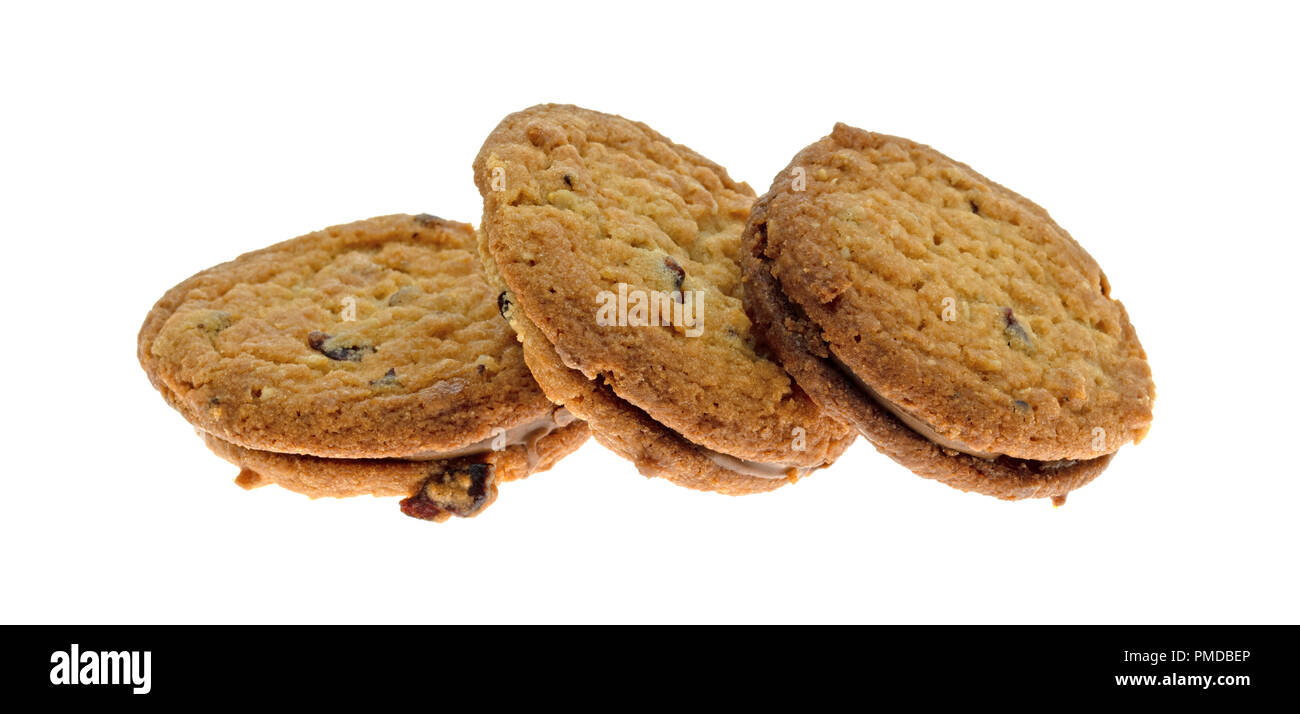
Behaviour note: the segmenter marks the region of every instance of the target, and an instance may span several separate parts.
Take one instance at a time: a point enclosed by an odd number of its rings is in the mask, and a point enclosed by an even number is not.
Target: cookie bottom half
[[[549,469],[564,457],[578,449],[589,437],[589,429],[583,421],[575,421],[542,436],[529,444],[512,444],[499,451],[434,460],[384,459],[343,459],[255,450],[236,445],[202,431],[200,435],[213,452],[241,469],[235,483],[246,489],[272,484],[312,498],[341,498],[367,495],[402,498],[401,511],[413,517],[441,522],[453,516],[470,517],[477,515],[496,499],[498,484],[525,478],[531,474]]]
[[[697,490],[733,495],[767,492],[798,480],[815,469],[744,462],[691,442],[616,395],[612,388],[598,380],[591,380],[567,366],[535,325],[517,311],[511,311],[508,317],[523,341],[525,361],[549,399],[564,406],[589,424],[595,440],[634,464],[642,475],[667,479],[678,485]],[[827,466],[853,442],[853,436],[840,440],[832,450],[832,458],[817,468]],[[767,471],[762,476],[742,471]]]

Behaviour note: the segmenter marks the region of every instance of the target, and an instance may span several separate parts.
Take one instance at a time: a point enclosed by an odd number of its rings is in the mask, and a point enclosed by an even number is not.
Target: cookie
[[[748,185],[733,181],[722,167],[637,122],[572,106],[543,104],[506,117],[485,142],[474,163],[475,182],[485,201],[479,248],[488,277],[499,287],[502,311],[523,340],[526,360],[546,394],[589,423],[595,439],[635,462],[642,472],[695,488],[732,493],[767,491],[832,462],[855,438],[849,426],[823,413],[759,345],[744,309],[738,257],[740,237],[755,197]]]
[[[536,457],[536,443],[556,432],[550,444],[576,448],[586,427],[569,428],[570,415],[556,411],[530,375],[513,332],[498,313],[496,295],[480,269],[472,226],[423,214],[386,216],[330,228],[249,253],[191,277],[166,293],[149,314],[139,334],[138,357],[153,384],[171,405],[196,426],[219,454],[270,481],[313,495],[414,495],[440,467],[434,462],[468,458],[492,467],[509,462],[509,468],[490,477],[491,484],[520,477],[547,461]],[[513,459],[496,453],[514,445],[536,458]]]
[[[1111,298],[1109,282],[1093,258],[1040,207],[927,146],[838,124],[831,135],[799,152],[756,205],[745,230],[742,260],[748,309],[765,342],[801,386],[826,410],[852,423],[883,452],[919,474],[959,488],[1006,498],[1051,497],[1059,500],[1100,473],[1121,445],[1142,440],[1150,425],[1154,388],[1145,354],[1122,303]]]
[[[467,517],[478,514],[496,499],[498,484],[520,479],[549,468],[583,444],[588,436],[587,426],[559,408],[549,422],[525,430],[524,438],[494,451],[490,439],[474,453],[434,459],[340,459],[246,449],[222,440],[208,433],[198,432],[213,452],[241,469],[235,483],[246,489],[272,484],[314,498],[328,497],[339,498],[367,495],[402,498],[402,512],[426,520],[442,521],[452,516]]]

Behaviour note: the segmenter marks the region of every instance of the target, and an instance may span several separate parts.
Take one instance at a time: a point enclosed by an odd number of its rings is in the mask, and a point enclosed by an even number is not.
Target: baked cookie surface
[[[1145,355],[1123,305],[1110,297],[1110,286],[1096,262],[1038,206],[927,146],[838,124],[831,135],[799,152],[757,206],[746,233],[746,247],[755,260],[746,277],[765,269],[798,317],[816,329],[805,332],[805,350],[838,368],[897,417],[943,447],[982,456],[1041,461],[1088,460],[1114,453],[1122,444],[1140,440],[1149,428],[1154,389]]]
[[[326,229],[253,252],[197,274],[169,291],[151,311],[139,335],[138,356],[153,385],[193,424],[220,439],[248,449],[349,458],[385,458],[452,449],[490,437],[494,428],[504,429],[545,416],[553,408],[527,371],[515,335],[496,312],[496,293],[480,272],[472,227],[423,214],[386,216]]]
[[[846,426],[822,413],[757,343],[743,305],[743,288],[737,263],[740,237],[754,199],[750,187],[732,180],[720,166],[638,122],[566,105],[541,105],[507,116],[488,138],[474,163],[475,181],[485,201],[480,250],[487,273],[501,291],[536,373],[546,372],[543,363],[565,369],[539,381],[553,399],[563,391],[573,400],[574,377],[594,382],[605,420],[570,404],[576,415],[589,420],[596,438],[605,444],[652,422],[683,441],[673,457],[652,457],[643,449],[621,449],[643,469],[718,491],[765,490],[833,460],[853,438]],[[694,472],[681,452],[698,446],[719,457],[754,464],[780,464],[785,476],[724,478]],[[638,299],[658,313],[635,312]]]

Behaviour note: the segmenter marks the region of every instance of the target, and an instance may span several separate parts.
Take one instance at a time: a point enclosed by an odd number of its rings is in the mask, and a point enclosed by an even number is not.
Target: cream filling
[[[699,446],[714,463],[723,468],[747,476],[766,479],[781,479],[789,477],[793,470],[795,478],[802,478],[812,471],[812,467],[801,467],[787,463],[775,463],[759,462],[741,459]]]
[[[572,423],[576,418],[563,407],[557,407],[547,416],[504,430],[504,434],[496,434],[468,445],[445,451],[423,451],[397,458],[410,461],[430,461],[482,454],[494,451],[500,451],[511,446],[526,446],[529,465],[535,465],[538,459],[535,446],[541,439],[555,431]]]
[[[462,447],[445,451],[425,451],[398,458],[413,461],[431,461],[485,453],[517,445],[526,445],[530,465],[537,462],[535,446],[538,441],[556,430],[572,423],[576,418],[563,407],[558,407],[548,416],[505,430],[503,443],[499,434]],[[812,471],[812,467],[801,467],[787,463],[768,463],[741,459],[703,447],[699,447],[714,463],[723,468],[747,476],[766,479],[783,479],[789,477],[793,470],[795,478],[802,478]],[[504,445],[499,449],[494,448],[494,442]]]
[[[961,442],[946,437],[938,433],[933,426],[915,416],[899,405],[885,398],[864,381],[832,354],[829,359],[842,373],[848,377],[875,402],[886,409],[911,429],[930,441],[942,447],[991,461],[1002,454],[976,451]]]

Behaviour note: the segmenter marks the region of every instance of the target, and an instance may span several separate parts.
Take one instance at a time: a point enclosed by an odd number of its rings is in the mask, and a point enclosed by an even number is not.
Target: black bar
[[[59,626],[4,627],[0,682],[5,694],[27,694],[49,702],[115,699],[122,704],[249,702],[251,697],[292,697],[294,702],[338,702],[342,696],[397,700],[427,688],[443,697],[490,695],[497,705],[514,696],[558,702],[602,701],[611,709],[634,705],[684,706],[683,697],[695,704],[733,705],[739,701],[771,702],[791,698],[827,705],[838,697],[906,696],[912,702],[1052,702],[1097,699],[1113,701],[1240,701],[1294,694],[1297,682],[1296,626],[1002,626],[768,627],[606,627],[276,626]],[[70,656],[74,643],[80,652],[137,652],[135,675],[146,651],[150,657],[148,693],[133,694],[138,684],[53,683],[60,651]],[[107,673],[123,659],[94,654],[91,673]],[[1154,677],[1150,682],[1119,684],[1116,677]],[[1214,677],[1207,688],[1190,677]]]

